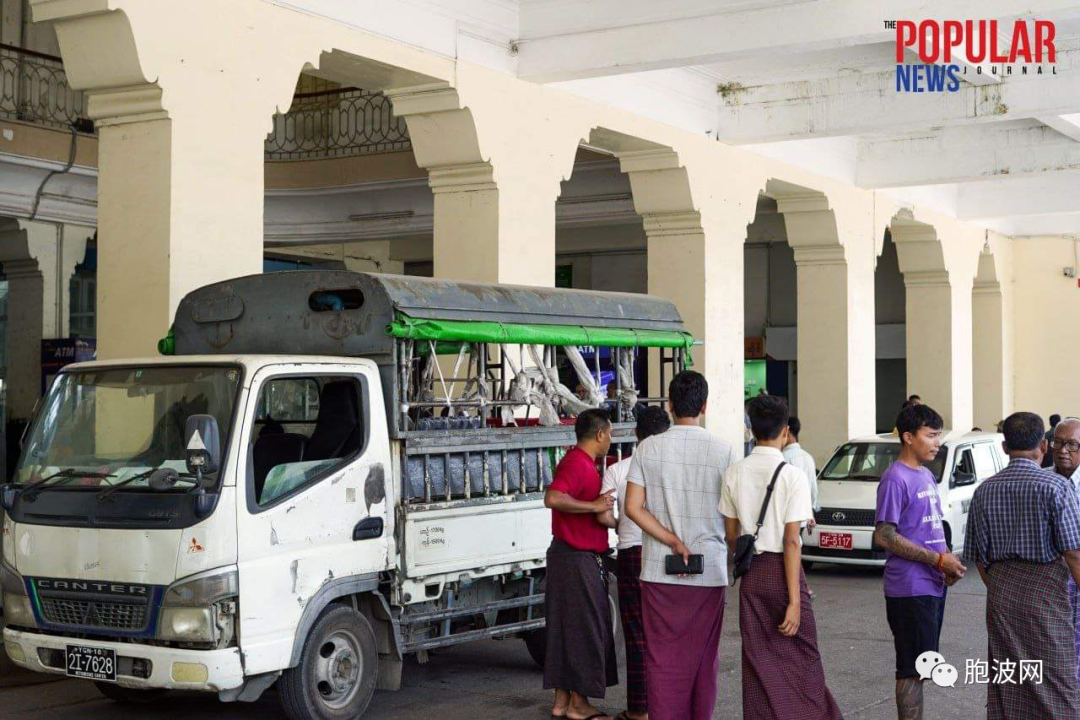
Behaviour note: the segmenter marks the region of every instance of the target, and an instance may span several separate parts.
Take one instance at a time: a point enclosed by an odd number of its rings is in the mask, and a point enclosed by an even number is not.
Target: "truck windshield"
[[[101,487],[121,485],[116,491],[146,489],[150,469],[167,466],[186,473],[184,426],[191,414],[210,414],[217,419],[223,448],[226,446],[241,378],[238,366],[149,366],[138,368],[108,368],[62,373],[55,381],[29,435],[13,482],[22,486],[52,487],[59,491],[88,486]]]
[[[885,470],[899,457],[900,443],[847,443],[835,452],[818,479],[824,480],[879,481]],[[934,460],[926,465],[937,481],[940,481],[947,453],[946,447],[942,446]]]

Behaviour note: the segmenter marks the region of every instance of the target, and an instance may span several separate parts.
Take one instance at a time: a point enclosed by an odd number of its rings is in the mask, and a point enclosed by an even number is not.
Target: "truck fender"
[[[315,623],[325,608],[333,602],[343,597],[349,597],[378,590],[379,574],[373,573],[350,577],[338,578],[325,583],[307,603],[294,637],[294,643],[288,667],[293,668],[299,664],[304,643]]]

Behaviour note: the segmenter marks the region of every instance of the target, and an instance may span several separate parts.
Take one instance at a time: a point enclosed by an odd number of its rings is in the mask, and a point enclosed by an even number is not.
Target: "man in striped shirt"
[[[1077,659],[1074,637],[1074,619],[1068,594],[1068,578],[1080,581],[1080,503],[1070,481],[1039,465],[1048,448],[1041,417],[1024,411],[1010,416],[1004,421],[1005,450],[1011,458],[1007,469],[985,481],[973,495],[965,538],[965,556],[975,563],[988,590],[986,613],[991,666],[1005,662],[1042,661],[1043,683],[988,684],[988,718],[1029,718],[1080,719],[1080,690],[1076,681]]]

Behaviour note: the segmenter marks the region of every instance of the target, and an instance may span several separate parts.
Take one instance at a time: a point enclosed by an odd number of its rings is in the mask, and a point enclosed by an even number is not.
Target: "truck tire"
[[[374,694],[378,672],[378,657],[375,637],[367,618],[361,613],[347,606],[335,605],[327,609],[314,624],[304,644],[298,665],[285,671],[278,683],[280,700],[284,711],[291,720],[341,720],[361,717]]]
[[[94,684],[102,695],[115,702],[123,704],[146,704],[157,701],[165,694],[166,690],[158,688],[145,689],[124,687],[110,682],[95,682]]]
[[[540,669],[544,669],[546,654],[546,629],[542,628],[540,629],[526,632],[521,635],[530,656],[533,661]]]

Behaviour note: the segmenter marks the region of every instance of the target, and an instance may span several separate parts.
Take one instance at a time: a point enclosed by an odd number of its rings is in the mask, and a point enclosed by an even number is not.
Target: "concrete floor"
[[[367,717],[402,719],[438,715],[440,720],[498,717],[547,718],[551,695],[541,689],[541,676],[519,640],[481,642],[434,653],[426,665],[406,664],[403,690],[395,693],[378,692]],[[808,573],[808,581],[817,594],[815,609],[827,680],[846,718],[894,718],[893,691],[894,658],[891,637],[885,619],[880,570],[821,565]],[[985,590],[973,569],[966,579],[950,590],[941,653],[961,674],[954,689],[927,685],[926,716],[943,720],[984,716],[986,686],[964,684],[965,659],[986,659]],[[0,688],[0,716],[35,718],[147,718],[147,707],[121,708],[102,698],[90,683],[63,679],[38,685]],[[199,694],[175,694],[166,705],[153,706],[154,718],[282,718],[273,689],[254,705],[223,705]],[[729,596],[721,651],[720,692],[714,719],[742,718],[737,595]],[[624,690],[617,686],[598,706],[614,713],[623,707]]]

